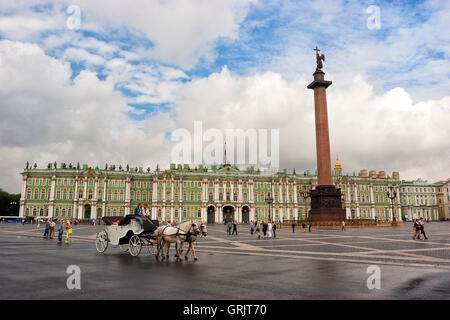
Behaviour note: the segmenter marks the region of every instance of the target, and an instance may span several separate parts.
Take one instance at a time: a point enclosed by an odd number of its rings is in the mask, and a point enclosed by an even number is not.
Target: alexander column
[[[345,220],[345,211],[342,207],[341,200],[341,190],[333,185],[331,171],[330,144],[328,122],[327,109],[326,88],[333,83],[324,79],[325,74],[322,70],[323,66],[322,61],[325,61],[325,56],[318,53],[320,50],[315,46],[317,66],[313,75],[315,80],[306,87],[314,90],[315,116],[316,142],[318,185],[311,192],[311,209],[309,213],[309,219],[312,221],[340,221]]]

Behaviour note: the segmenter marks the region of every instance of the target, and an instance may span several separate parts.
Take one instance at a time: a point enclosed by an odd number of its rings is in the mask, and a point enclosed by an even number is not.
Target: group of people
[[[57,222],[59,223],[58,230],[58,241],[62,243],[63,233],[64,235],[64,230],[66,230],[66,238],[65,243],[69,243],[70,241],[70,236],[72,233],[72,228],[70,220],[63,220],[51,219],[47,219],[43,222],[45,223],[44,235],[43,233],[44,238],[49,239],[53,239],[56,228],[56,224]],[[38,220],[37,228],[41,227],[40,226],[40,221]]]
[[[413,230],[414,230],[413,240],[417,239],[421,240],[421,235],[423,235],[424,239],[428,239],[425,232],[424,227],[424,220],[422,216],[419,220],[418,217],[414,222]]]
[[[270,220],[268,220],[268,222],[264,221],[264,220],[260,222],[258,220],[254,222],[252,220],[250,223],[250,232],[252,235],[256,233],[258,239],[261,239],[261,231],[264,239],[271,238],[276,238],[276,234],[277,226],[280,223],[274,223]]]

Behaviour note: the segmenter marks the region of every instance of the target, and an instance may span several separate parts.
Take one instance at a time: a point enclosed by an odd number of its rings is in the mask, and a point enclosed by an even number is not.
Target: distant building
[[[408,221],[411,221],[417,218],[423,217],[427,221],[439,221],[438,206],[436,196],[436,185],[420,179],[413,181],[402,181],[401,186],[401,201],[403,217]]]
[[[445,180],[447,181],[440,181],[435,183],[437,203],[438,209],[439,220],[450,220],[450,179]]]

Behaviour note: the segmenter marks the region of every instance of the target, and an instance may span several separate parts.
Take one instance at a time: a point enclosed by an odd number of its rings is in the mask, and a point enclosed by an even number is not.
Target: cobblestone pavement
[[[208,225],[208,237],[199,239],[195,246],[199,257],[199,261],[178,262],[172,257],[167,261],[158,261],[144,249],[139,257],[133,257],[117,248],[110,246],[104,254],[97,254],[94,245],[95,234],[104,226],[74,225],[71,245],[60,244],[55,240],[42,239],[43,227],[37,230],[36,225],[0,224],[0,283],[1,287],[0,298],[5,299],[23,298],[28,299],[52,298],[71,299],[277,299],[450,299],[450,222],[431,222],[424,226],[430,240],[412,240],[412,226],[409,222],[398,228],[349,228],[345,231],[335,230],[313,230],[309,232],[284,228],[277,230],[277,239],[257,239],[256,235],[250,235],[247,225],[238,226],[238,235],[227,235],[223,225]],[[73,264],[80,266],[82,273],[82,290],[68,290],[66,286],[66,267]],[[367,267],[371,265],[378,265],[381,270],[381,289],[367,289]]]

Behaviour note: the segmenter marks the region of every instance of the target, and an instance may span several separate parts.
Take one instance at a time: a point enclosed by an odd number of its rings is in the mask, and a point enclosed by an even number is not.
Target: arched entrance
[[[235,221],[234,220],[234,207],[232,206],[224,206],[223,209],[223,221],[226,223]]]
[[[84,207],[84,219],[90,219],[91,217],[91,205],[87,204]]]
[[[249,214],[250,210],[248,206],[243,206],[242,209],[242,223],[249,223]]]
[[[215,222],[215,207],[211,205],[212,206],[208,206],[207,211],[207,223],[210,224],[214,224]]]

